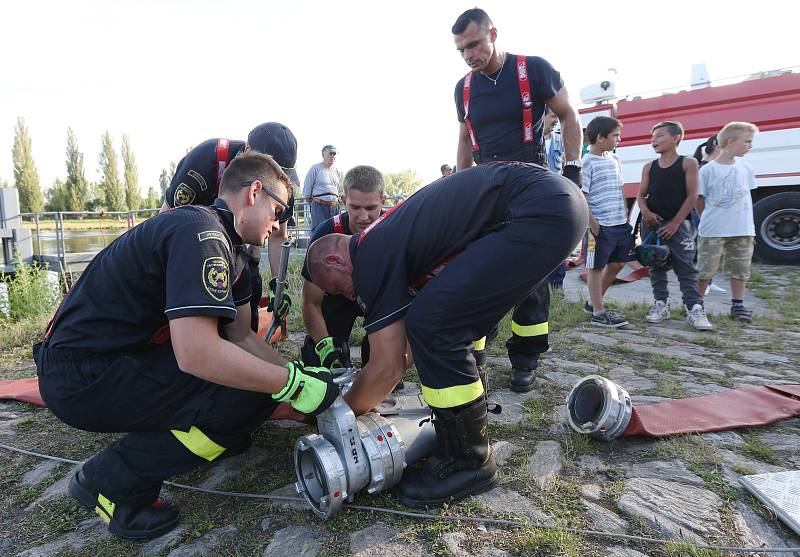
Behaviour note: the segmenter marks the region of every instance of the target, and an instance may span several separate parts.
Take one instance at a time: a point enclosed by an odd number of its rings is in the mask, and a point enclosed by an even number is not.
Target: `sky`
[[[157,183],[161,169],[180,159],[188,148],[212,137],[244,139],[251,128],[268,120],[289,125],[299,140],[297,171],[302,179],[310,166],[321,160],[321,147],[330,143],[338,148],[337,166],[344,171],[357,164],[370,164],[387,173],[413,168],[424,184],[438,177],[440,164],[455,162],[458,126],[453,98],[454,85],[468,70],[456,50],[450,29],[457,16],[475,3],[449,0],[389,2],[260,1],[155,0],[0,1],[0,179],[13,183],[12,148],[17,117],[24,117],[32,138],[34,158],[44,190],[64,176],[67,127],[75,129],[89,180],[97,180],[101,135],[108,129],[119,154],[123,134],[128,134],[136,157],[142,193]],[[498,30],[497,47],[512,53],[543,56],[560,72],[574,104],[579,105],[580,88],[606,79],[608,67],[617,69],[616,90],[619,96],[669,89],[689,84],[692,64],[704,62],[712,80],[800,65],[800,51],[796,43],[796,15],[788,3],[777,0],[710,2],[675,0],[662,4],[649,0],[553,3],[494,0],[478,6],[486,9]]]

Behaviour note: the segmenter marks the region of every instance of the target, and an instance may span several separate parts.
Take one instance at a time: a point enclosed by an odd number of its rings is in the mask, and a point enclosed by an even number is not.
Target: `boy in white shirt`
[[[698,245],[699,291],[704,292],[717,270],[721,256],[725,254],[727,269],[729,273],[732,297],[730,317],[741,322],[752,322],[752,313],[744,307],[743,302],[746,284],[749,279],[755,232],[750,190],[757,188],[753,170],[745,163],[736,159],[743,156],[751,149],[754,136],[759,130],[754,124],[743,122],[730,122],[718,134],[720,153],[718,157],[704,166],[700,171],[697,211],[701,216]]]

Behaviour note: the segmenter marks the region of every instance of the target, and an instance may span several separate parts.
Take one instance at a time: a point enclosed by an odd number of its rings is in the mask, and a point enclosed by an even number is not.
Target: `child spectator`
[[[682,125],[678,122],[664,121],[653,126],[651,145],[660,158],[646,164],[643,169],[637,201],[642,214],[641,236],[644,242],[654,231],[670,249],[672,266],[679,282],[687,312],[687,320],[696,330],[711,330],[712,326],[706,317],[702,296],[698,290],[698,272],[696,264],[695,228],[691,220],[691,213],[697,200],[698,178],[698,162],[693,158],[679,155],[677,150],[684,133]],[[651,323],[659,323],[670,318],[667,270],[654,268],[649,272],[654,296],[654,304],[645,319]]]
[[[698,161],[700,169],[709,162],[715,159],[719,154],[719,147],[716,133],[708,138],[705,142],[699,144],[695,151],[693,156]],[[709,294],[709,292],[715,292],[724,293],[728,291],[710,282],[703,294],[704,296]],[[696,230],[699,228],[700,217],[694,209],[690,215]]]
[[[752,202],[750,190],[757,188],[753,171],[746,163],[736,159],[743,156],[751,149],[754,135],[759,131],[754,124],[743,122],[730,122],[718,134],[720,155],[701,169],[700,174],[697,211],[701,218],[699,230],[698,259],[700,277],[699,290],[703,292],[718,269],[720,258],[724,253],[729,274],[732,298],[730,317],[741,322],[752,322],[752,314],[743,304],[746,283],[749,278],[755,235]]]
[[[583,189],[590,211],[590,227],[587,246],[586,265],[588,272],[587,280],[591,304],[586,304],[585,309],[592,312],[591,323],[600,326],[618,328],[629,324],[625,318],[604,307],[603,296],[626,262],[631,260],[632,230],[627,221],[627,212],[623,194],[623,183],[619,158],[613,152],[620,140],[622,123],[614,118],[598,116],[589,123],[587,130],[590,145],[589,151],[583,158]]]

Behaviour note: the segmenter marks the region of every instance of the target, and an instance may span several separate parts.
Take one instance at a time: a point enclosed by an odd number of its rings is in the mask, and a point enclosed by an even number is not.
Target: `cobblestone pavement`
[[[625,287],[639,295],[642,285],[613,287],[609,298],[627,312],[631,326],[612,332],[588,326],[577,302],[557,301],[553,310],[563,312],[553,339],[553,347],[540,366],[534,391],[519,396],[506,388],[507,361],[500,341],[494,344],[490,361],[490,399],[503,405],[503,414],[491,416],[490,432],[501,479],[499,488],[447,509],[445,514],[517,518],[553,529],[499,527],[468,522],[418,521],[386,514],[344,511],[326,523],[318,520],[300,504],[231,499],[167,488],[167,495],[181,506],[184,519],[175,531],[145,544],[122,543],[107,533],[102,522],[65,497],[66,481],[74,467],[0,451],[2,510],[0,517],[0,555],[171,555],[260,555],[455,556],[556,555],[624,556],[715,555],[690,550],[680,542],[779,547],[800,546],[800,540],[743,490],[739,480],[742,475],[800,468],[800,417],[766,427],[666,439],[626,438],[607,445],[571,432],[565,422],[564,396],[578,378],[591,374],[605,375],[626,387],[637,405],[711,393],[746,385],[800,382],[800,315],[793,314],[800,305],[800,268],[760,266],[747,300],[759,311],[752,325],[735,324],[719,312],[712,318],[716,329],[708,334],[692,330],[680,316],[659,325],[644,324],[644,305],[628,305]],[[178,481],[215,489],[283,494],[291,492],[293,439],[313,430],[307,427],[275,422],[258,430],[251,451],[182,477]],[[16,403],[0,402],[0,442],[74,458],[85,458],[106,444],[112,436],[80,433],[58,423],[48,412]],[[633,543],[567,532],[565,526],[670,539],[670,546]],[[390,495],[358,495],[358,504],[404,508]],[[566,297],[578,300],[580,284],[571,276]]]

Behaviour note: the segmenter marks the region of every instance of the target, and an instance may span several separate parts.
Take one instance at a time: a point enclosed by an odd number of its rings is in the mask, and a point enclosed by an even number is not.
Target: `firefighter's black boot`
[[[438,446],[422,467],[406,472],[398,487],[398,499],[408,506],[418,508],[440,506],[445,503],[488,491],[497,484],[497,472],[488,439],[487,424],[487,408],[485,395],[460,408],[433,409],[435,428]]]
[[[511,371],[510,382],[510,389],[515,392],[527,392],[533,389],[535,377],[535,368],[523,368],[513,367]]]
[[[79,469],[71,478],[68,489],[70,495],[79,501],[81,505],[90,510],[94,510],[108,526],[109,531],[121,538],[132,540],[149,540],[160,536],[170,531],[179,523],[179,512],[177,508],[163,499],[159,498],[150,505],[138,508],[114,503],[95,490],[88,480]]]

